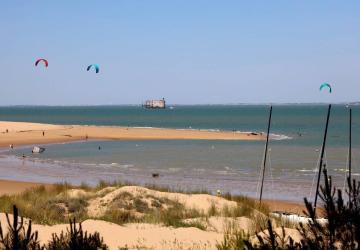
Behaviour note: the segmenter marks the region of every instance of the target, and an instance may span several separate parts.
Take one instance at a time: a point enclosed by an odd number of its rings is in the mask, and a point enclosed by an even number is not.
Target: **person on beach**
[[[42,135],[45,136],[45,132],[43,130]]]
[[[10,144],[9,146],[12,150],[13,148],[13,144]]]

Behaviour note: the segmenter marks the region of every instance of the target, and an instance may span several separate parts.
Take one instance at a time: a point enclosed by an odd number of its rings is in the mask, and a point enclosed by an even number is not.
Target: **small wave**
[[[224,170],[216,170],[218,171],[213,171],[214,174],[223,175],[227,175],[230,173],[228,171]]]
[[[306,169],[300,169],[302,170],[298,170],[296,171],[303,172],[317,172],[317,169],[310,169],[312,170]]]
[[[340,168],[336,168],[338,169],[334,169],[334,171],[341,172],[349,172],[349,170],[348,169]]]
[[[220,130],[218,129],[199,129],[199,131],[212,132],[220,132]]]
[[[129,127],[131,130],[131,128],[138,129],[160,129],[162,128],[147,126],[142,126],[144,127],[139,126],[135,126],[133,127]]]
[[[135,166],[132,164],[122,164],[118,166],[121,168],[126,168],[124,169],[132,168]]]
[[[81,165],[88,166],[95,166],[98,164],[94,163],[81,163]]]
[[[192,170],[195,172],[204,172],[207,170],[203,168],[196,168]]]
[[[210,132],[220,132],[223,130],[217,129],[198,129],[192,128],[190,125],[189,128],[179,128],[175,130],[182,131],[195,131]],[[225,129],[224,131],[226,131]]]
[[[112,164],[108,164],[108,166],[115,167],[119,168],[126,169],[134,167],[134,165],[132,164],[124,164],[114,163],[110,163]]]
[[[271,133],[269,137],[270,137],[271,140],[290,140],[294,138],[291,137],[286,135],[280,134],[275,134]]]
[[[169,168],[168,171],[171,172],[177,172],[181,171],[181,168]]]

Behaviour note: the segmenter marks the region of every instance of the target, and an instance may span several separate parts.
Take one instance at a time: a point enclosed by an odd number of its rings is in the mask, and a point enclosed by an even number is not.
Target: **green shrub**
[[[136,219],[130,211],[119,209],[108,209],[103,216],[99,218],[99,219],[114,223],[121,225],[127,223],[136,221]]]
[[[304,201],[307,210],[306,214],[311,219],[309,223],[299,225],[298,230],[302,237],[301,243],[295,243],[291,237],[285,238],[285,233],[283,227],[283,234],[279,235],[275,233],[270,221],[268,221],[268,235],[264,238],[257,235],[260,245],[254,246],[248,241],[244,241],[248,249],[336,249],[359,249],[360,239],[360,182],[355,183],[355,180],[348,179],[348,188],[347,192],[349,199],[346,204],[343,198],[341,190],[333,188],[331,178],[328,178],[326,168],[323,169],[324,181],[325,185],[321,187],[320,198],[324,205],[325,216],[328,220],[327,223],[320,223],[317,219],[317,215],[315,209],[310,202],[309,203],[305,197]]]
[[[32,224],[30,220],[28,226],[25,230],[24,224],[23,217],[20,218],[20,222],[19,220],[18,209],[14,204],[13,209],[13,223],[10,222],[9,216],[6,212],[6,217],[8,225],[8,234],[4,235],[1,223],[0,226],[0,243],[1,249],[18,250],[25,250],[30,249],[34,250],[43,249],[40,245],[38,241],[38,232],[32,233]]]
[[[46,249],[51,250],[97,250],[101,249],[103,250],[108,249],[107,245],[103,243],[103,239],[100,236],[98,232],[96,232],[93,234],[87,234],[87,232],[83,232],[81,223],[79,223],[79,227],[77,229],[76,225],[75,218],[72,222],[70,219],[70,230],[67,231],[67,233],[61,232],[60,236],[53,234],[52,236],[52,240],[47,244]]]

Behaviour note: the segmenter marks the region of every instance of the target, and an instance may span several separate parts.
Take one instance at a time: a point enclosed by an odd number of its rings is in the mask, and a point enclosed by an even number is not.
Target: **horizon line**
[[[337,105],[360,105],[360,101],[355,101],[351,102],[337,102],[333,103],[317,102],[270,102],[248,103],[205,103],[183,104],[167,104],[166,107],[175,106],[244,106],[249,105],[247,106],[256,105],[330,105],[328,104]],[[0,105],[0,107],[89,107],[112,106],[143,106],[140,104],[70,104],[66,105],[54,104],[49,105],[45,104],[16,104],[12,105]]]

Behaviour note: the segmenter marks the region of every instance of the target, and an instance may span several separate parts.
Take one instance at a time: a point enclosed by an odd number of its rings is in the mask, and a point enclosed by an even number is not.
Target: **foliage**
[[[310,219],[309,223],[299,225],[298,230],[302,237],[301,242],[295,244],[291,237],[286,238],[285,231],[283,227],[283,234],[279,236],[274,230],[269,220],[268,225],[268,235],[265,237],[256,236],[259,242],[257,246],[252,245],[249,240],[244,242],[248,249],[337,249],[359,249],[360,237],[360,183],[348,178],[348,188],[346,192],[349,198],[345,203],[341,190],[333,188],[331,179],[327,174],[326,167],[323,172],[325,185],[321,187],[321,192],[320,197],[323,203],[327,223],[323,223],[318,220],[316,210],[310,202],[305,197],[304,201],[307,209],[306,214]]]
[[[278,250],[282,249],[291,250],[299,249],[300,248],[300,244],[299,243],[295,243],[291,237],[290,236],[286,236],[285,228],[281,226],[281,234],[278,233],[274,231],[274,229],[270,220],[268,220],[268,234],[265,234],[265,236],[261,236],[258,232],[256,235],[256,237],[259,243],[254,246],[250,241],[251,240],[245,240],[244,243],[245,244],[247,249],[252,250]]]
[[[75,218],[72,222],[70,219],[70,230],[67,231],[67,233],[61,232],[60,236],[53,234],[52,239],[47,245],[46,249],[51,250],[88,250],[109,249],[103,242],[103,240],[100,236],[98,232],[96,232],[93,234],[87,234],[87,232],[83,232],[81,222],[78,229],[76,226]]]
[[[324,204],[325,213],[329,223],[323,224],[319,223],[316,219],[316,213],[311,203],[305,199],[305,203],[307,210],[307,215],[312,219],[309,225],[300,225],[299,230],[303,237],[302,244],[305,247],[323,249],[337,249],[339,246],[342,249],[357,249],[360,242],[360,181],[356,185],[356,181],[348,179],[348,188],[347,192],[349,199],[347,203],[344,201],[341,190],[333,188],[331,178],[328,178],[327,172],[325,168],[324,172],[325,186],[321,188],[321,193],[320,197]]]
[[[52,238],[47,245],[41,246],[38,240],[38,231],[32,232],[32,223],[30,219],[26,229],[24,225],[25,223],[23,217],[19,217],[17,206],[13,205],[13,221],[11,224],[9,214],[6,213],[6,217],[8,225],[8,231],[5,235],[1,223],[0,226],[0,249],[11,250],[41,250],[45,249],[50,250],[91,250],[108,249],[107,245],[103,244],[103,240],[97,231],[93,234],[88,234],[85,230],[85,233],[82,229],[81,223],[79,223],[79,227],[77,228],[75,220],[70,221],[70,229],[65,235],[62,231],[60,235],[54,234],[53,233]]]
[[[5,236],[0,222],[0,245],[2,249],[11,250],[24,250],[29,249],[33,250],[44,249],[40,245],[38,241],[38,236],[37,232],[32,233],[32,224],[30,220],[27,229],[25,229],[24,224],[24,220],[22,216],[19,222],[18,209],[14,204],[13,209],[13,221],[11,224],[9,216],[6,212],[6,217],[8,225],[8,231]]]
[[[244,233],[244,231],[240,230],[241,231],[237,230],[234,231],[232,230],[225,232],[223,241],[219,243],[216,244],[216,248],[219,250],[233,250],[244,249],[245,245],[245,241],[249,239],[249,235]]]
[[[42,185],[25,191],[21,194],[9,196],[0,196],[0,211],[11,212],[12,210],[12,206],[15,204],[24,217],[31,218],[35,223],[52,225],[58,223],[66,223],[72,216],[82,220],[87,219],[85,208],[87,202],[85,197],[72,198],[67,195],[67,190],[73,188],[66,183],[64,184],[58,184],[53,187],[46,187]],[[43,211],[40,214],[39,211]]]

